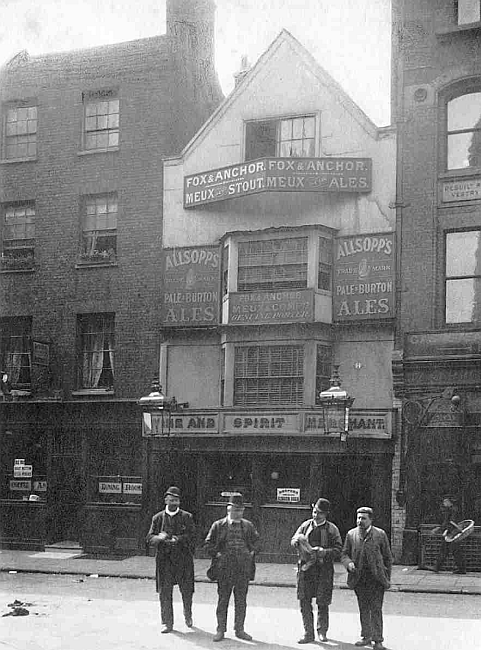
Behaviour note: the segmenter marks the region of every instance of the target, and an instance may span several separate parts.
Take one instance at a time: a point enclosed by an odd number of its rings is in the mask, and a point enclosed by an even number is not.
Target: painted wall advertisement
[[[229,323],[243,324],[260,323],[278,323],[306,321],[312,321],[314,312],[314,294],[311,289],[288,291],[231,293],[229,297]]]
[[[335,321],[350,321],[392,319],[395,314],[395,251],[394,232],[343,237],[338,238],[335,243],[333,305],[333,317]]]
[[[164,289],[162,307],[162,324],[168,326],[195,327],[201,325],[214,325],[218,322],[219,312],[220,263],[219,248],[215,246],[205,247],[173,248],[164,250],[163,265]]]
[[[188,208],[223,200],[263,192],[277,191],[300,192],[370,192],[372,183],[372,160],[367,158],[289,158],[266,158],[190,175],[184,177],[184,207]]]

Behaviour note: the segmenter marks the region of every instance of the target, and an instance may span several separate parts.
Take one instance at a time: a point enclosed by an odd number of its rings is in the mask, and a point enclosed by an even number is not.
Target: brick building
[[[148,418],[143,430],[149,447],[147,485],[160,486],[167,476],[179,482],[195,512],[200,532],[225,511],[226,500],[233,489],[242,491],[248,504],[246,514],[259,526],[262,542],[261,557],[266,560],[293,561],[289,540],[299,523],[309,515],[312,502],[321,494],[333,501],[332,517],[343,533],[352,525],[355,507],[369,502],[376,510],[378,523],[391,532],[392,513],[391,480],[398,461],[396,408],[392,392],[391,360],[394,344],[394,252],[395,138],[392,128],[377,128],[294,37],[284,30],[252,68],[240,71],[237,87],[178,156],[165,161],[164,184],[162,345],[160,361],[161,382],[166,395],[189,403],[189,411],[172,417],[169,436],[163,435],[158,419]],[[338,364],[343,386],[355,397],[347,440],[342,442],[337,422],[325,429],[318,393],[328,387],[332,364]]]
[[[41,547],[46,543],[72,539],[87,548],[143,547],[141,418],[134,405],[158,368],[162,231],[163,157],[178,153],[218,105],[222,97],[214,68],[214,3],[210,0],[167,0],[165,35],[102,47],[37,56],[22,51],[2,68],[0,90],[2,127],[0,169],[1,238],[0,317],[2,388],[1,416],[0,544]]]
[[[481,17],[479,0],[393,0],[393,120],[398,128],[397,181],[397,221],[399,294],[398,299],[398,328],[393,365],[395,394],[403,403],[402,455],[397,497],[402,512],[405,560],[416,561],[419,532],[424,526],[436,521],[440,498],[445,493],[454,494],[465,517],[481,522],[481,376],[481,324],[479,306],[481,291],[481,159],[479,150],[481,115],[481,70],[480,39]],[[481,568],[481,546],[474,535],[468,541],[472,548],[468,568]],[[422,563],[432,561],[423,551]]]

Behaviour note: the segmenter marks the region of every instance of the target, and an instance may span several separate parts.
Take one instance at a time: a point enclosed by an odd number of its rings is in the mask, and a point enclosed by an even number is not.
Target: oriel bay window
[[[283,239],[264,239],[255,241],[239,242],[238,249],[238,291],[289,290],[307,288],[308,237],[292,237]]]
[[[114,381],[114,348],[115,344],[114,321],[114,314],[102,313],[98,314],[87,314],[78,316],[79,364],[79,389],[113,389]]]
[[[447,324],[464,323],[481,324],[481,230],[469,230],[470,231],[447,232],[446,237],[445,274],[445,316]]]
[[[314,115],[308,116],[289,117],[269,120],[246,122],[245,160],[252,160],[263,157],[314,157],[316,153],[316,119]]]
[[[303,401],[304,375],[304,345],[265,345],[263,346],[236,346],[234,358],[234,406],[293,405],[300,405]]]

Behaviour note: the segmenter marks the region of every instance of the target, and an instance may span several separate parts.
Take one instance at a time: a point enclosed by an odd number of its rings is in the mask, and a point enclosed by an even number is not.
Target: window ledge
[[[24,158],[0,159],[0,164],[10,164],[14,163],[33,162],[37,162],[37,157],[26,157]]]
[[[471,31],[473,30],[477,30],[481,29],[481,22],[476,22],[460,25],[455,25],[448,27],[444,29],[440,29],[436,31],[436,37],[442,37],[450,35],[454,33]]]
[[[35,272],[35,268],[33,267],[29,267],[31,268],[9,268],[11,269],[0,268],[0,272],[1,274],[14,273],[31,273]]]
[[[79,389],[71,392],[72,396],[79,397],[86,396],[84,397],[93,396],[104,396],[102,395],[111,396],[116,392],[112,389],[106,389],[98,388],[96,389]]]
[[[77,154],[79,156],[84,156],[94,154],[107,153],[114,152],[118,152],[120,148],[117,146],[118,147],[113,147],[100,149],[84,150],[78,151]]]
[[[93,268],[118,267],[118,262],[102,261],[78,261],[75,265],[75,269],[89,268],[89,269]]]
[[[474,168],[476,169],[468,168],[464,168],[460,169],[452,170],[444,172],[438,174],[438,178],[443,180],[447,180],[457,178],[470,177],[481,176],[481,168]]]

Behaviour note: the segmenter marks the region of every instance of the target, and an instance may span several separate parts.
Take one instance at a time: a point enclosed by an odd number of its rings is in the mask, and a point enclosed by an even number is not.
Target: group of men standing
[[[317,604],[317,631],[320,642],[326,642],[329,625],[329,607],[332,599],[334,572],[334,562],[341,560],[348,573],[348,586],[354,590],[358,601],[362,635],[355,646],[369,646],[374,643],[374,650],[384,650],[382,609],[384,593],[390,586],[392,555],[386,533],[373,525],[373,510],[366,506],[357,509],[357,526],[349,531],[343,544],[337,525],[327,520],[331,505],[327,499],[319,498],[313,507],[312,517],[301,524],[290,542],[298,551],[297,593],[305,633],[297,643],[306,644],[316,641],[312,600]],[[227,627],[227,616],[230,597],[234,594],[234,627],[236,638],[251,641],[252,637],[244,629],[249,581],[253,579],[255,570],[255,553],[259,535],[252,522],[243,518],[244,505],[241,493],[233,493],[229,499],[226,516],[212,523],[204,544],[212,560],[212,579],[217,582],[218,601],[216,610],[217,628],[213,641],[218,643],[224,639]],[[172,632],[174,623],[172,599],[173,586],[177,584],[182,595],[184,618],[187,626],[192,628],[192,600],[194,589],[194,546],[195,530],[192,514],[180,509],[180,489],[173,486],[165,492],[165,509],[153,516],[146,542],[156,547],[156,585],[160,602],[162,633]]]

